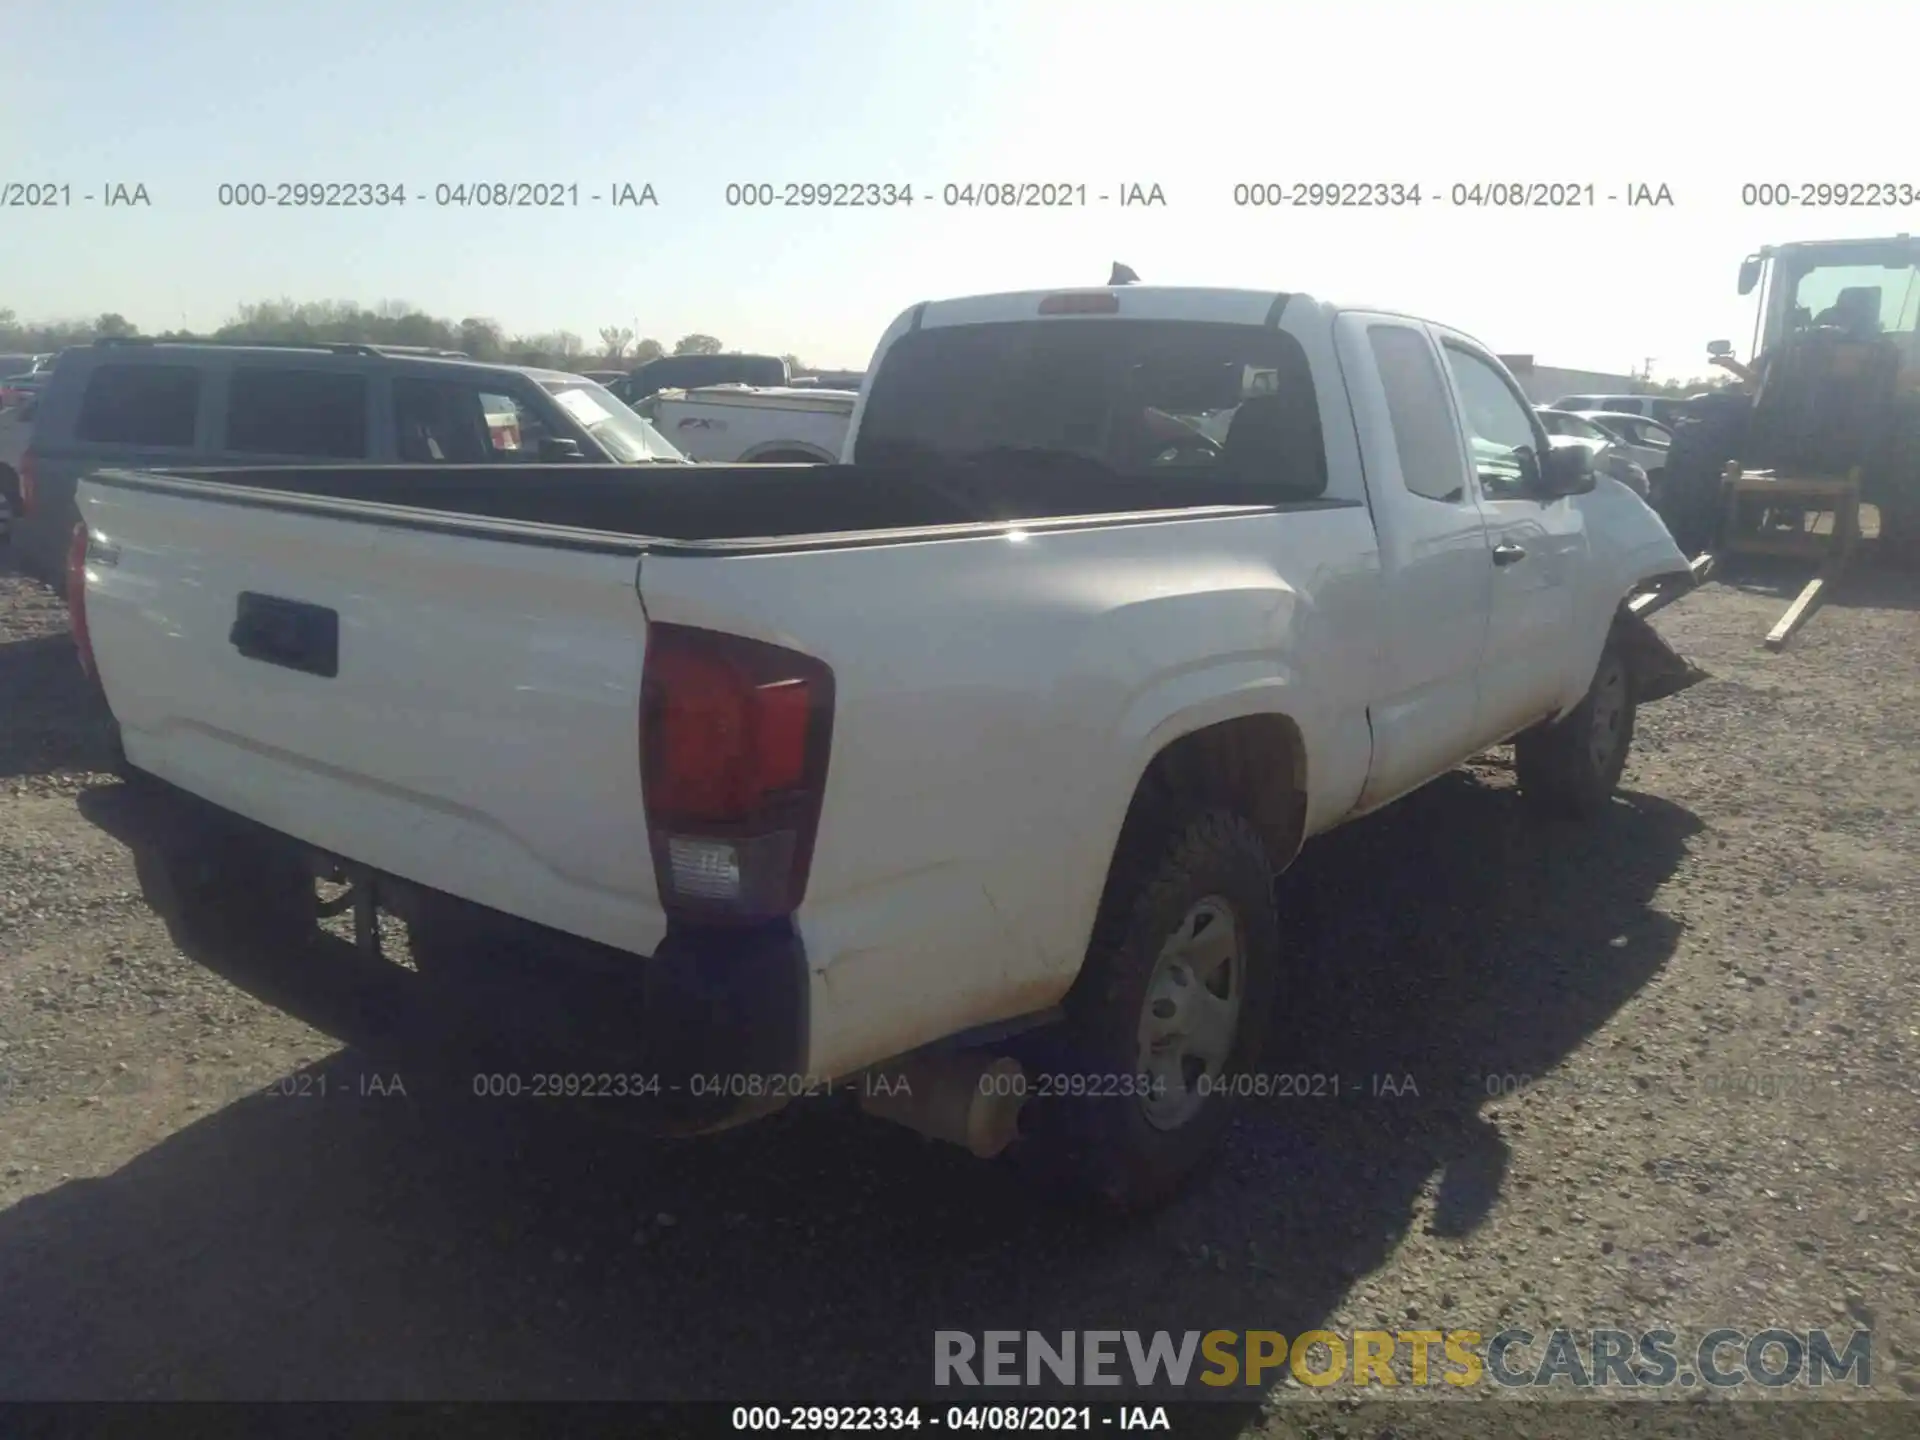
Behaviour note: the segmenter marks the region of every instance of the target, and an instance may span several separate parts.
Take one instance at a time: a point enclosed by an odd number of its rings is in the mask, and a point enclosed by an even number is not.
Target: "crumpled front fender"
[[[1615,636],[1633,676],[1634,697],[1637,703],[1644,704],[1667,698],[1710,677],[1703,668],[1681,656],[1644,618],[1623,605],[1616,620]]]

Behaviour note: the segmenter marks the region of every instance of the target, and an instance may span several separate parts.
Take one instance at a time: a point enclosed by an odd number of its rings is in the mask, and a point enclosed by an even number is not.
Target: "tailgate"
[[[83,485],[80,510],[96,536],[86,605],[96,661],[131,763],[210,801],[339,856],[589,939],[648,954],[664,934],[643,812],[637,753],[638,702],[645,633],[634,552],[583,549],[272,507],[237,491],[222,499],[107,483]]]

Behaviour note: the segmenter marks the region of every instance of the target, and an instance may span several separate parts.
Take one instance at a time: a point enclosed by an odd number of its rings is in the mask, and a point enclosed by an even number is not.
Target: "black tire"
[[[1721,481],[1727,462],[1738,458],[1747,423],[1748,407],[1730,400],[1703,409],[1677,423],[1663,468],[1656,509],[1682,551],[1692,557],[1714,544],[1720,520]]]
[[[1087,1096],[1038,1094],[1027,1102],[1015,1155],[1035,1170],[1124,1211],[1145,1208],[1168,1198],[1212,1156],[1230,1123],[1232,1100],[1221,1080],[1246,1073],[1258,1060],[1276,993],[1280,937],[1271,866],[1259,835],[1243,817],[1211,809],[1181,827],[1122,838],[1081,974],[1066,1002],[1067,1021],[1049,1051],[1062,1074],[1086,1078]],[[1138,1088],[1150,985],[1185,987],[1160,962],[1183,931],[1197,941],[1224,920],[1234,928],[1224,934],[1240,955],[1237,969],[1224,962],[1213,978],[1227,972],[1226,990],[1238,989],[1230,1045],[1216,1071],[1192,1074],[1181,1105],[1167,1103],[1171,1090],[1155,1100],[1157,1124]],[[1204,978],[1199,984],[1219,1003],[1223,991]],[[1178,1023],[1162,1001],[1161,1024]]]
[[[316,932],[318,904],[312,870],[298,851],[270,836],[251,834],[241,828],[209,824],[160,843],[135,847],[135,866],[145,900],[160,916],[180,949],[191,957],[219,966],[230,960],[279,960],[306,946]]]
[[[1878,552],[1883,561],[1892,566],[1909,569],[1920,568],[1920,495],[1906,493],[1882,498],[1877,507],[1880,521]]]
[[[1515,740],[1515,769],[1520,788],[1527,801],[1548,814],[1571,819],[1589,819],[1608,805],[1624,771],[1633,740],[1636,706],[1632,670],[1620,646],[1610,639],[1602,654],[1585,698],[1558,723],[1536,727]]]

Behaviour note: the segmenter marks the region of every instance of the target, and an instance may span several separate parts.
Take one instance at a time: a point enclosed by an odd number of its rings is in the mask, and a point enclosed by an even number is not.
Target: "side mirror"
[[[1540,462],[1540,471],[1535,491],[1544,500],[1552,500],[1593,491],[1597,482],[1592,453],[1585,445],[1570,444],[1550,448]]]
[[[1733,352],[1732,342],[1725,340],[1710,341],[1707,347],[1707,352],[1710,357],[1719,358],[1731,356]]]
[[[1763,261],[1757,256],[1750,256],[1742,264],[1739,272],[1738,295],[1745,296],[1753,292],[1759,282]]]
[[[539,454],[542,462],[553,462],[576,461],[583,458],[583,453],[578,442],[570,437],[550,437],[541,440]]]

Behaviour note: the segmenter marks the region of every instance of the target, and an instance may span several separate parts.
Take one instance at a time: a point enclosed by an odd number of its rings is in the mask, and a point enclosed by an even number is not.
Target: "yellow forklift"
[[[1738,377],[1738,386],[1697,401],[1675,426],[1658,507],[1684,550],[1711,552],[1717,560],[1739,555],[1800,556],[1816,563],[1816,573],[1766,639],[1778,650],[1805,621],[1860,550],[1862,503],[1878,510],[1880,557],[1902,565],[1920,559],[1920,240],[1901,235],[1879,239],[1808,241],[1764,247],[1741,264],[1739,294],[1759,292],[1752,359],[1740,362],[1727,340],[1708,345],[1710,361]]]

